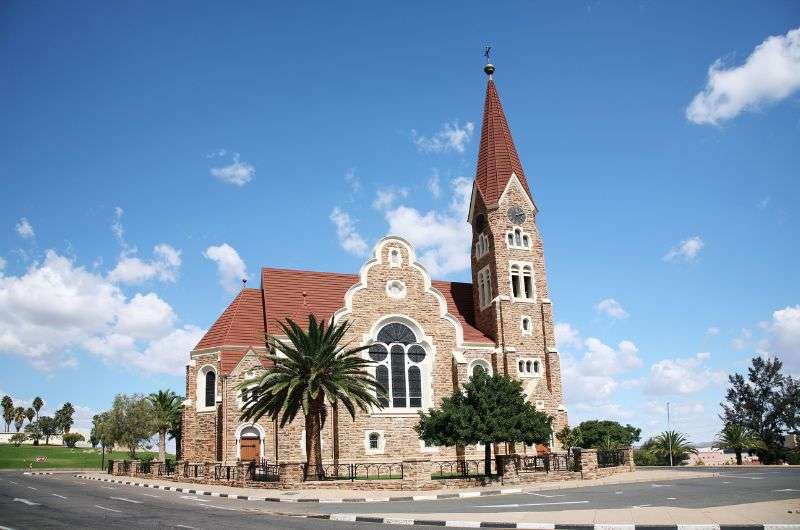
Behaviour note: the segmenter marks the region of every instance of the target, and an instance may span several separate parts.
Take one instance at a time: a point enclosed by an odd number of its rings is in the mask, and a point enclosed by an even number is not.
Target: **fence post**
[[[175,463],[174,478],[179,479],[184,478],[186,470],[185,465],[187,461],[183,460],[176,460]]]
[[[519,482],[518,469],[516,463],[516,455],[512,454],[500,454],[495,456],[497,473],[502,476],[503,483],[507,483],[514,484]]]
[[[632,446],[627,448],[623,449],[623,465],[629,468],[630,471],[635,471],[635,464],[633,456],[633,450]]]
[[[598,469],[597,453],[597,449],[586,449],[580,448],[578,453],[580,458],[581,474],[582,479],[593,479],[597,477],[597,467]]]
[[[296,461],[292,462],[279,463],[279,481],[282,487],[294,487],[302,483],[305,479],[304,462]]]
[[[237,463],[237,485],[245,486],[247,481],[248,475],[249,462],[244,462],[240,460]]]
[[[432,484],[432,465],[430,457],[423,457],[419,458],[407,459],[402,460],[402,474],[404,483],[408,483],[411,487],[419,489],[424,489]]]

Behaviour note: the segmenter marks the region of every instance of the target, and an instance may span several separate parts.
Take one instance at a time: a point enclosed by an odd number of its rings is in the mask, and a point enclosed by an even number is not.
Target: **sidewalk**
[[[428,500],[448,498],[465,498],[481,496],[543,491],[557,489],[585,487],[609,484],[618,484],[653,481],[678,480],[715,476],[719,474],[708,471],[696,471],[676,473],[668,470],[652,470],[648,469],[614,475],[599,479],[558,481],[546,483],[511,485],[502,486],[498,484],[481,488],[426,490],[422,491],[408,490],[404,491],[328,489],[306,490],[292,490],[236,487],[217,484],[203,484],[173,481],[144,477],[112,476],[102,472],[83,472],[75,474],[85,479],[149,485],[156,488],[182,491],[209,492],[215,496],[244,498],[252,500],[261,500],[268,499],[278,502],[374,502]]]

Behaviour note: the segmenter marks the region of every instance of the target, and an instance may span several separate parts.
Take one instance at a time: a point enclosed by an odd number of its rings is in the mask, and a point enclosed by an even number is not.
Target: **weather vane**
[[[491,45],[486,44],[484,48],[485,48],[484,55],[488,64],[490,61],[490,57],[492,48]]]
[[[484,56],[486,59],[486,64],[484,68],[484,72],[489,76],[490,80],[495,70],[495,66],[491,64],[490,59],[492,48],[492,46],[487,44],[485,47]]]

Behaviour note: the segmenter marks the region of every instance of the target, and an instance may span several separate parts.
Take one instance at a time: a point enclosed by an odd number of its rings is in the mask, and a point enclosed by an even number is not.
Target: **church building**
[[[460,389],[478,369],[519,379],[530,402],[553,417],[554,433],[568,423],[563,400],[559,354],[555,342],[552,304],[548,292],[542,240],[536,221],[538,209],[513,140],[493,77],[494,66],[486,65],[488,78],[476,171],[465,230],[472,230],[471,261],[472,283],[435,280],[417,260],[413,246],[401,237],[387,236],[377,242],[370,258],[355,275],[262,267],[260,287],[242,289],[193,350],[187,365],[182,438],[183,459],[191,461],[227,461],[263,459],[281,462],[306,460],[303,414],[282,429],[265,417],[254,423],[240,421],[242,401],[238,385],[270,368],[265,345],[266,334],[281,340],[279,323],[291,318],[302,326],[312,313],[319,319],[347,320],[353,324],[345,341],[372,346],[362,354],[374,362],[371,369],[388,392],[382,408],[358,414],[354,422],[344,410],[329,416],[322,433],[323,460],[388,462],[429,455],[432,459],[483,458],[483,447],[450,448],[425,446],[414,431],[419,411],[435,407],[446,396]],[[517,446],[515,452],[530,452],[536,449]],[[494,447],[494,452],[507,452],[509,447]],[[553,439],[551,449],[559,449]]]

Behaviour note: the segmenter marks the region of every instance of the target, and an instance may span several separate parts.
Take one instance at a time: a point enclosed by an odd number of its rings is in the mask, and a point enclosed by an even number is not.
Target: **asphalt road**
[[[275,503],[212,497],[78,479],[69,474],[30,476],[17,472],[0,472],[0,529],[55,528],[178,528],[213,529],[238,528],[312,529],[364,527],[363,523],[338,522],[293,518],[276,513],[395,513],[418,514],[443,513],[474,513],[488,515],[475,519],[491,520],[490,515],[510,511],[549,511],[662,506],[697,508],[800,498],[800,468],[720,468],[720,476],[551,490],[533,493],[432,501],[322,504],[312,503]]]

